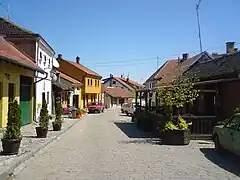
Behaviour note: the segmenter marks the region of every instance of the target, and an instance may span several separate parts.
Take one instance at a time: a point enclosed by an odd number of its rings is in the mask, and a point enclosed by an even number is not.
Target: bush
[[[79,109],[77,109],[76,114],[78,115],[82,114],[82,111]]]
[[[49,118],[50,120],[48,113],[46,100],[43,101],[45,102],[43,102],[40,114],[40,120],[39,124],[42,129],[48,129]]]
[[[188,123],[179,115],[176,122],[172,121],[167,121],[164,128],[164,131],[177,130],[181,130],[183,131],[189,129],[189,126],[193,125],[192,124],[192,122]]]
[[[4,139],[19,139],[21,136],[21,112],[20,107],[17,101],[15,99],[13,103],[9,103],[8,110],[8,119],[6,131],[4,134]]]
[[[62,121],[62,110],[61,103],[57,103],[56,106],[55,113],[56,111],[56,117],[54,122],[52,123],[56,124],[61,125]]]

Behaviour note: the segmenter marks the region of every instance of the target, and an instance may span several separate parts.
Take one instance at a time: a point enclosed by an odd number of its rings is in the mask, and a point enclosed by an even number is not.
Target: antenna
[[[196,6],[197,19],[198,27],[199,40],[200,48],[200,52],[202,52],[202,46],[201,31],[199,17],[199,8],[202,0],[199,0],[197,5]]]
[[[158,61],[159,57],[157,55],[157,70],[158,68],[159,64],[158,66]]]
[[[7,11],[8,15],[8,20],[10,20],[10,4],[8,3]]]

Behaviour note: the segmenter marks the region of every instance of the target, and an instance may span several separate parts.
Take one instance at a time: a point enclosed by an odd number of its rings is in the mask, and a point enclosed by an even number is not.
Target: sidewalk
[[[52,131],[52,122],[49,123],[49,129],[48,133],[47,138],[36,138],[36,132],[35,130],[36,124],[34,123],[24,126],[21,128],[23,138],[21,144],[18,155],[8,156],[6,156],[0,155],[0,180],[4,179],[19,165],[30,158],[31,157],[37,152],[41,149],[43,148],[53,141],[57,139],[60,135],[64,133],[68,130],[78,122],[81,120],[79,119],[74,119],[66,118],[65,116],[62,126],[62,130],[60,131]],[[1,131],[0,134],[0,139],[1,139],[3,135]],[[2,145],[0,145],[0,153],[2,150]]]

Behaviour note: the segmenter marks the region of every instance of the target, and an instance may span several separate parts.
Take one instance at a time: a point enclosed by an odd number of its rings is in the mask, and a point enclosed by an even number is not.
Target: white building
[[[48,110],[49,114],[52,114],[52,93],[53,95],[52,88],[52,79],[55,73],[57,68],[59,67],[59,63],[57,61],[54,57],[55,53],[53,49],[52,49],[43,39],[37,42],[36,43],[36,59],[37,65],[43,69],[46,73],[47,74],[43,75],[39,73],[36,75],[37,77],[35,81],[36,83],[36,119],[39,117],[42,104],[44,99],[45,99],[48,105]]]

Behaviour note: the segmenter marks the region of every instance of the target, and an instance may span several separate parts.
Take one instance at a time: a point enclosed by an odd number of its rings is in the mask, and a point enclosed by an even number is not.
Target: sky
[[[167,60],[179,57],[184,53],[195,54],[199,52],[199,44],[196,11],[197,0],[110,0],[43,0],[39,1],[35,0],[0,0],[1,4],[0,9],[0,15],[6,18],[8,14],[6,10],[9,3],[10,16],[10,20],[24,27],[42,35],[55,51],[56,55],[61,53],[65,59],[76,61],[76,56],[80,56],[82,64],[92,69],[104,77],[109,77],[109,75],[120,76],[121,74],[128,75],[132,79],[142,83],[162,64]],[[235,41],[238,48],[240,44],[240,0],[202,0],[199,11],[203,49],[212,52],[225,52],[225,43],[228,41]]]

